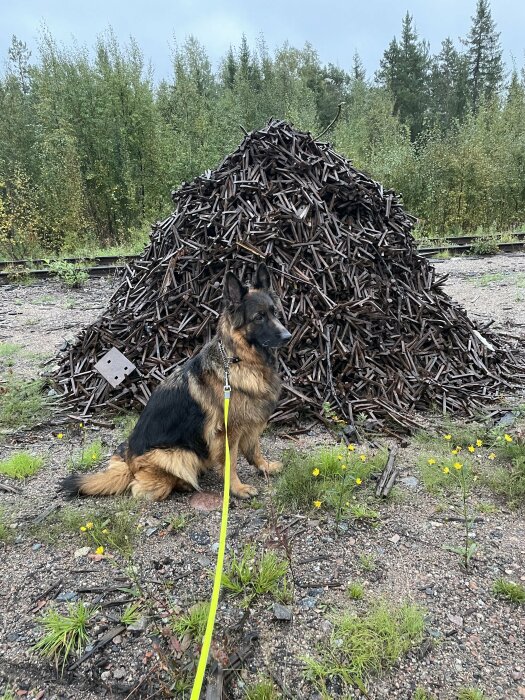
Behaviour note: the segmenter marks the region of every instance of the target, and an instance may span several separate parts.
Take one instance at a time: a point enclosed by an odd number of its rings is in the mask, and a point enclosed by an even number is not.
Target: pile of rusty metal
[[[284,323],[293,335],[289,345],[278,353],[285,388],[274,421],[294,422],[306,414],[320,415],[327,402],[337,415],[352,423],[360,412],[379,423],[394,422],[399,429],[412,426],[415,411],[431,408],[472,415],[486,400],[509,388],[523,370],[514,350],[486,328],[476,327],[462,308],[445,293],[432,265],[418,254],[411,232],[415,219],[404,211],[394,192],[371,180],[329,146],[275,119],[262,129],[248,134],[237,150],[216,168],[183,185],[173,194],[174,213],[153,227],[150,242],[142,255],[126,267],[121,281],[100,319],[82,331],[73,345],[61,355],[54,379],[60,393],[79,417],[103,408],[127,408],[144,405],[158,383],[213,336],[222,301],[222,280],[227,267],[246,281],[261,260],[266,261],[284,309]],[[117,348],[137,368],[114,388],[94,366],[110,348]]]

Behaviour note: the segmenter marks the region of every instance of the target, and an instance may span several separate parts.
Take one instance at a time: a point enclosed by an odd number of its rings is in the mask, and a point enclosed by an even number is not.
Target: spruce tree
[[[472,19],[472,25],[466,40],[467,54],[469,73],[468,78],[470,102],[475,111],[483,99],[491,99],[501,87],[503,78],[503,72],[502,51],[499,39],[500,33],[496,31],[496,26],[491,14],[489,0],[477,0],[476,14]]]

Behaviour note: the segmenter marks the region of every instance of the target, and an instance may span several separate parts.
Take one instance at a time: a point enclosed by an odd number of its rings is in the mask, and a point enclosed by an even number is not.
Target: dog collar
[[[235,364],[240,362],[240,358],[236,357],[232,357],[228,356],[224,347],[223,342],[219,339],[218,345],[222,358],[224,373],[224,388],[228,393],[231,389],[229,378],[229,372],[231,364]]]

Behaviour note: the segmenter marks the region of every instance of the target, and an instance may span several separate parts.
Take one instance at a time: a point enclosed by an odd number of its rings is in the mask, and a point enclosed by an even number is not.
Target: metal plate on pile
[[[121,384],[126,377],[136,369],[135,365],[129,360],[120,351],[113,347],[102,357],[98,361],[95,365],[95,369],[106,379],[111,386],[116,387]]]

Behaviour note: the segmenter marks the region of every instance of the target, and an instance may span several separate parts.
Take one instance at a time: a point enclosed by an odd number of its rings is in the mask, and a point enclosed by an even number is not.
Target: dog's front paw
[[[248,484],[244,484],[239,482],[239,483],[232,487],[232,492],[237,498],[247,499],[258,494],[258,490],[253,486]]]
[[[283,466],[282,462],[278,461],[271,461],[265,460],[260,464],[258,466],[259,470],[266,474],[272,474],[280,472],[282,470]]]

